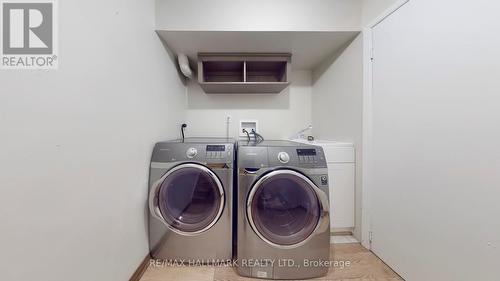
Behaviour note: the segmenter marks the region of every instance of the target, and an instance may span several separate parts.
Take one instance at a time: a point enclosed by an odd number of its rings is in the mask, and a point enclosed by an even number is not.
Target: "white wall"
[[[182,121],[185,104],[185,90],[170,59],[154,31],[154,1],[73,1],[59,2],[59,60],[59,69],[55,71],[0,71],[0,250],[0,272],[3,280],[89,280],[118,281],[127,280],[148,252],[147,235],[146,204],[148,165],[153,144],[159,140],[177,137],[178,125]]]
[[[290,30],[298,31],[309,30],[359,30],[361,23],[361,8],[362,0],[311,0],[307,1],[301,0],[256,0],[252,1],[240,0],[213,0],[209,1],[189,0],[157,0],[157,27],[161,29],[182,30]]]
[[[226,137],[226,115],[232,116],[229,137],[238,137],[239,120],[254,119],[259,121],[259,132],[267,139],[287,139],[294,133],[311,124],[311,71],[293,71],[291,79],[292,85],[279,94],[205,94],[196,81],[191,81],[188,86],[188,109],[186,115],[186,121],[188,125],[185,136],[213,136]]]
[[[500,253],[500,224],[498,220],[500,191],[500,58],[497,53],[500,48],[500,19],[498,15],[500,3],[496,1],[412,0],[374,29],[373,145],[372,162],[372,211],[373,251],[398,272],[406,280],[453,281],[468,280],[498,280]]]
[[[317,139],[329,139],[333,140],[351,142],[355,144],[356,152],[356,185],[355,236],[360,240],[361,228],[361,204],[362,184],[361,180],[362,142],[362,117],[363,73],[363,44],[362,35],[360,35],[346,47],[343,52],[332,58],[333,61],[325,61],[324,65],[315,70],[313,74],[315,82],[312,89],[312,113],[313,133]]]
[[[381,14],[397,2],[400,0],[362,0],[362,12],[361,19],[362,25],[363,27],[370,23]]]
[[[156,0],[157,9],[156,24],[158,29],[179,30],[281,30],[306,31],[329,30],[359,30],[361,25],[362,0],[315,0],[311,1],[293,0],[276,0],[272,1],[262,0],[254,1],[232,0],[200,1],[192,0]],[[188,108],[186,119],[188,124],[187,135],[192,136],[226,136],[226,116],[231,114],[230,136],[234,137],[238,135],[239,125],[239,119],[258,119],[261,133],[268,139],[288,138],[292,134],[311,124],[311,73],[307,71],[293,71],[293,83],[291,87],[278,95],[221,95],[205,94],[195,82],[190,82],[188,86]]]

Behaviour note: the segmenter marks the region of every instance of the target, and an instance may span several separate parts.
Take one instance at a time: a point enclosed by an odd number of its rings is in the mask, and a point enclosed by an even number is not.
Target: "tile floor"
[[[331,268],[327,276],[317,278],[311,280],[333,280],[356,281],[392,281],[403,280],[377,257],[358,243],[344,243],[342,244],[332,244],[331,250],[332,260],[339,261],[350,262],[350,266]],[[263,280],[243,277],[237,275],[233,268],[229,267],[215,267],[211,266],[189,267],[152,267],[150,266],[141,279],[141,281],[253,281]]]

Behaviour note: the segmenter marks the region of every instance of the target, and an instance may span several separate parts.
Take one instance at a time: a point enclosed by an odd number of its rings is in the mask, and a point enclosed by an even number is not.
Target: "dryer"
[[[232,260],[232,203],[233,171],[235,155],[235,141],[228,139],[194,138],[188,138],[183,141],[179,140],[174,141],[160,142],[155,145],[150,166],[149,193],[149,239],[150,251],[153,258],[170,260],[187,263],[210,263]]]
[[[329,218],[328,171],[322,147],[287,141],[265,141],[260,143],[248,142],[238,142],[237,232],[237,270],[240,275],[268,279],[303,279],[327,275],[328,269],[324,262],[329,262],[330,247]]]

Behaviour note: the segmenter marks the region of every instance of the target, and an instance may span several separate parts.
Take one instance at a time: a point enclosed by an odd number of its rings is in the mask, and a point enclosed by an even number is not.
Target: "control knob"
[[[189,148],[186,153],[187,157],[190,158],[194,158],[197,154],[197,149],[192,147],[193,148]]]
[[[284,152],[280,152],[278,155],[278,160],[282,163],[284,164],[289,162],[290,158],[288,154],[289,153]]]

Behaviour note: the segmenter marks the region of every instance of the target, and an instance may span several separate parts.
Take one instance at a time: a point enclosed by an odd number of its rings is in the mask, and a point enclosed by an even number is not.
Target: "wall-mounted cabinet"
[[[207,93],[279,93],[290,85],[289,79],[291,68],[291,54],[256,54],[226,53],[198,53],[198,81],[203,90]]]

